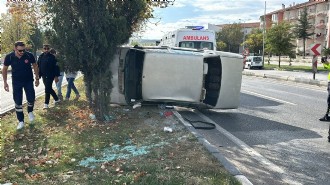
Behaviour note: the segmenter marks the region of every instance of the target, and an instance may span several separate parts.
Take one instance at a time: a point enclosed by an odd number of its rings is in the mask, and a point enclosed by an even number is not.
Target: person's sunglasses
[[[45,50],[49,50],[49,48],[42,48]]]
[[[21,53],[23,52],[23,53],[27,50],[24,49],[22,50],[16,50]]]

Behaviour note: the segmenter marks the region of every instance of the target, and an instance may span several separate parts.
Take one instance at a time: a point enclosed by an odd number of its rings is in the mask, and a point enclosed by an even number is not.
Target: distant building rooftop
[[[243,27],[246,28],[255,28],[260,27],[260,22],[253,22],[251,23],[236,23],[239,24]],[[222,27],[229,25],[232,25],[230,24],[220,24],[222,25],[217,25],[215,26]]]

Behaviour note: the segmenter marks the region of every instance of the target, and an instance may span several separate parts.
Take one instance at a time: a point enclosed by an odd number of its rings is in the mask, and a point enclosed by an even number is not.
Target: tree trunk
[[[303,59],[305,59],[305,54],[306,56],[305,50],[305,46],[306,42],[305,44],[306,40],[307,39],[303,39]]]
[[[88,72],[84,75],[84,79],[86,88],[86,96],[89,102],[90,107],[93,111],[95,115],[97,120],[109,120],[110,95],[112,87],[111,83],[111,79],[110,62],[107,62],[108,66],[100,67],[99,66],[98,70],[93,70],[92,72],[88,73]]]
[[[281,55],[279,55],[279,63],[278,67],[280,68]]]

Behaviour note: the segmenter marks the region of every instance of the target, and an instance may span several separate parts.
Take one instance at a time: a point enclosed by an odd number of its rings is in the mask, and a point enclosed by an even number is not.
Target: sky
[[[208,23],[217,25],[220,24],[243,23],[254,22],[259,22],[259,18],[264,14],[265,4],[265,0],[175,0],[174,5],[171,5],[166,8],[155,8],[153,13],[155,17],[154,19],[150,19],[142,32],[133,34],[135,38],[150,39],[155,39],[159,40],[165,33],[171,31],[188,26],[203,26],[207,29]],[[287,7],[294,3],[297,4],[308,2],[308,0],[266,0],[266,13],[281,9],[283,4]],[[6,12],[6,8],[5,4],[7,0],[0,0],[0,13]]]
[[[207,28],[208,23],[217,25],[222,24],[240,23],[259,22],[259,18],[264,14],[265,6],[265,0],[175,0],[174,5],[166,8],[156,8],[153,15],[158,18],[150,20],[143,32],[135,35],[139,38],[148,39],[160,39],[167,32],[188,26],[203,26]],[[288,7],[294,3],[297,4],[308,2],[308,0],[266,0],[266,13],[281,9],[283,4]]]

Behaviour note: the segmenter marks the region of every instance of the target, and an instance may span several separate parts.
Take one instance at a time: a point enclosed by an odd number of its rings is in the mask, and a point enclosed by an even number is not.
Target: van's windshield
[[[206,49],[213,50],[213,43],[211,42],[194,41],[193,41],[181,41],[183,42],[179,42],[179,47],[189,48],[198,49]]]

